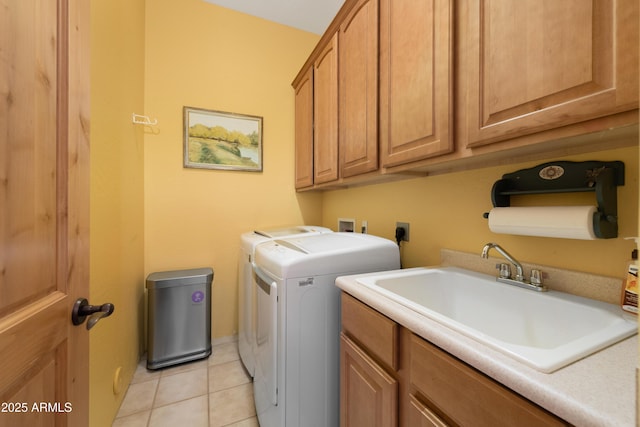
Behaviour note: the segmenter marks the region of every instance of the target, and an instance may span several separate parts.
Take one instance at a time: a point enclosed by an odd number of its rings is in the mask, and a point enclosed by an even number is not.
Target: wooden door
[[[341,334],[340,360],[341,370],[340,377],[341,411],[340,427],[393,427],[398,425],[398,382],[386,372],[361,349],[345,335]]]
[[[605,1],[601,0],[502,0],[493,2],[485,1],[461,2],[459,55],[461,104],[459,113],[463,132],[467,133],[467,146],[474,147],[547,130],[633,109],[638,107],[638,0]]]
[[[88,330],[72,326],[71,311],[76,298],[88,296],[89,125],[89,55],[89,2],[82,0],[0,0],[0,174],[0,361],[0,426],[88,426]]]
[[[338,52],[338,36],[336,32],[314,62],[314,135],[313,139],[314,151],[314,183],[318,184],[338,180]]]
[[[340,26],[339,69],[339,137],[340,173],[343,178],[377,170],[378,166],[378,0],[359,0],[347,15]]]
[[[381,0],[380,5],[380,154],[383,167],[391,167],[451,152],[454,148],[452,131],[453,64],[452,46],[453,34],[453,9],[451,0]]]
[[[295,185],[296,189],[308,187],[313,185],[313,68],[309,67],[295,87]]]

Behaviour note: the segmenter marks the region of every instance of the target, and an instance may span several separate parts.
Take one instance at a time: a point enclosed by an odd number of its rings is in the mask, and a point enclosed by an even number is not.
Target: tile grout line
[[[211,427],[211,414],[210,399],[211,401],[210,394],[210,371],[211,369],[208,362],[209,362],[209,358],[207,358],[206,371],[207,369],[207,386],[206,390],[207,390],[206,396],[207,406],[207,426]],[[212,351],[210,356],[208,357],[214,358],[213,351]]]
[[[147,427],[151,427],[151,420],[153,413],[155,409],[155,403],[157,395],[159,389],[160,381],[162,377],[162,373],[158,378],[151,405],[151,409],[149,413],[149,416],[147,420]]]
[[[183,371],[173,372],[170,370],[162,370],[159,376],[152,378],[147,378],[134,382],[133,381],[128,385],[136,384],[140,384],[151,381],[156,381],[156,385],[153,389],[153,395],[148,417],[145,424],[148,427],[152,427],[152,414],[158,409],[198,397],[199,396],[195,396],[174,402],[167,403],[158,407],[156,405],[160,387],[160,382],[162,379],[200,369],[206,369],[206,393],[204,397],[207,399],[206,405],[207,411],[207,426],[213,425],[211,419],[211,394],[244,386],[251,383],[251,380],[238,384],[228,386],[222,389],[213,391],[210,386],[211,372],[212,368],[216,366],[231,364],[241,361],[238,356],[220,363],[210,364],[213,359],[215,351],[207,358],[207,361],[202,368],[195,367],[191,369],[187,369]],[[125,416],[129,416],[144,412],[144,409]],[[220,347],[232,344],[233,342],[221,343]],[[251,419],[253,417],[248,417],[241,420],[236,421],[236,423]],[[234,425],[232,423],[226,425]]]

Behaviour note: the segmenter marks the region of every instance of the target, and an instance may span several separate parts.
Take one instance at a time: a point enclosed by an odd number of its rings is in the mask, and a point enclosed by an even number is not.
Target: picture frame
[[[261,172],[263,168],[262,119],[263,117],[183,106],[184,168],[195,168]]]

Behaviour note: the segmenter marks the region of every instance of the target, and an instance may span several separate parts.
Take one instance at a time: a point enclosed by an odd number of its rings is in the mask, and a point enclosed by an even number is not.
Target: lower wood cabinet
[[[397,426],[398,412],[398,382],[374,361],[360,348],[352,341],[343,334],[341,338],[341,406],[341,426],[357,427],[361,426],[380,427],[390,427]]]
[[[553,426],[566,426],[567,424],[555,416],[461,361],[421,338],[413,334],[410,346],[411,362],[409,367],[412,395],[419,397],[432,412],[432,414],[439,413],[441,418],[447,420],[447,424],[425,424],[428,425],[452,425],[481,427],[508,426],[530,427]]]
[[[434,427],[457,426],[487,427],[514,426],[568,426],[566,422],[403,327],[370,307],[347,294],[342,293],[341,375],[341,427],[395,426],[408,427]]]
[[[408,425],[414,427],[446,427],[449,425],[436,414],[425,405],[417,399],[414,395],[409,395],[408,420]]]

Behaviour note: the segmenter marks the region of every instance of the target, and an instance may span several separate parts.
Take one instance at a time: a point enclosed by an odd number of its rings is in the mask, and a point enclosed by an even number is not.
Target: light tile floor
[[[253,398],[253,389],[251,381],[240,361],[236,341],[214,345],[211,356],[207,359],[154,371],[146,370],[146,359],[141,361],[135,373],[116,418],[113,423],[113,427],[142,427],[185,426],[220,427],[224,426],[243,427],[258,427]]]

